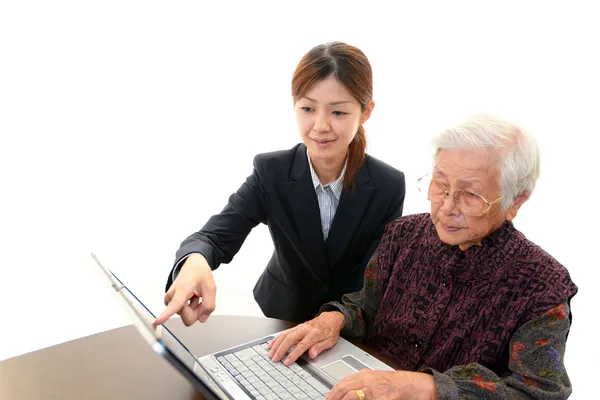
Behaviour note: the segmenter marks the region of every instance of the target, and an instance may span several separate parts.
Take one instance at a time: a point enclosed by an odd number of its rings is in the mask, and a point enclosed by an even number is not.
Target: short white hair
[[[507,210],[518,196],[522,194],[531,195],[534,189],[540,173],[540,158],[539,149],[535,138],[517,126],[500,118],[486,114],[477,114],[471,116],[452,128],[445,130],[433,139],[435,149],[434,164],[441,150],[448,149],[489,149],[497,154],[497,166],[499,174],[499,185],[502,196],[501,206],[503,211]]]

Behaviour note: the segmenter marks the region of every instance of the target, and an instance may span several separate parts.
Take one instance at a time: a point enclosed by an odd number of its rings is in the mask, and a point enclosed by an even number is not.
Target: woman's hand
[[[333,312],[324,312],[312,320],[285,331],[269,343],[268,348],[270,349],[269,356],[275,362],[279,362],[294,345],[295,347],[284,360],[284,364],[289,366],[297,360],[308,349],[310,358],[314,358],[323,351],[330,348],[337,342],[341,330],[344,324],[344,316],[341,312],[335,311]]]
[[[167,321],[170,317],[176,313],[180,315],[183,322],[188,327],[197,321],[205,322],[215,309],[216,291],[216,286],[212,271],[205,258],[199,254],[192,254],[185,261],[177,277],[165,295],[164,302],[167,307],[159,317],[153,322],[154,326],[160,325]]]
[[[404,371],[376,371],[365,369],[338,382],[327,395],[326,400],[433,400],[437,399],[437,390],[435,386],[433,376],[423,373]]]

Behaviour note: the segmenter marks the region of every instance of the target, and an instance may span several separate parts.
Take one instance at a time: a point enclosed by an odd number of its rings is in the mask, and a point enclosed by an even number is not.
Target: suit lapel
[[[328,257],[328,262],[331,268],[335,266],[348,246],[359,224],[375,190],[374,186],[369,184],[369,176],[364,164],[357,172],[355,179],[356,185],[354,191],[343,191],[339,203],[326,244],[326,253]]]
[[[309,256],[312,261],[312,265],[317,266],[322,265],[327,267],[327,260],[323,238],[318,202],[312,181],[308,164],[308,159],[306,155],[306,146],[300,145],[297,150],[289,179],[283,186],[288,200],[302,241]],[[328,268],[315,268],[315,272],[325,281],[328,274]]]

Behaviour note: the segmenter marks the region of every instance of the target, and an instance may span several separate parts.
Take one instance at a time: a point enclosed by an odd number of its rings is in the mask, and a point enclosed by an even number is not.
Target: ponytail
[[[354,138],[349,146],[346,169],[344,179],[344,190],[352,190],[355,186],[355,175],[362,165],[364,161],[366,153],[367,141],[366,135],[364,127],[360,125]]]

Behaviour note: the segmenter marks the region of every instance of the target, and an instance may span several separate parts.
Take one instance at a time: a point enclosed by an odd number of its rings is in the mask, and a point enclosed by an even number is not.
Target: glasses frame
[[[486,214],[491,208],[495,204],[502,200],[504,196],[500,196],[500,197],[493,201],[489,201],[483,196],[477,193],[471,191],[467,191],[462,189],[457,189],[453,191],[448,190],[448,187],[439,181],[434,178],[429,176],[428,174],[418,179],[417,183],[419,183],[423,180],[428,178],[432,181],[434,181],[440,185],[444,188],[445,195],[444,199],[452,196],[456,206],[463,215],[474,217],[480,217]],[[456,202],[457,198],[457,192],[466,192],[470,194],[475,195],[482,199],[486,203],[487,207],[481,214],[476,214],[466,213],[462,210],[460,208]],[[443,203],[444,200],[440,202],[435,202],[429,199],[429,194],[428,196],[428,200],[433,203]],[[428,191],[431,184],[430,182],[428,186]]]

